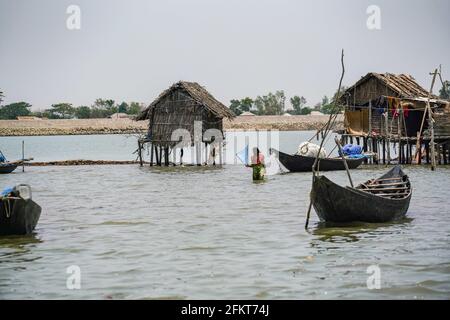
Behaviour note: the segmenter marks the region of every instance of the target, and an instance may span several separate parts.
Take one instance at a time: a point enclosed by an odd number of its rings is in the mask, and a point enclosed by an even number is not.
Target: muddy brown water
[[[343,228],[323,226],[313,212],[309,232],[303,229],[312,175],[305,172],[272,176],[264,183],[252,183],[250,170],[242,166],[229,164],[219,168],[151,168],[134,165],[108,166],[28,167],[24,174],[19,170],[13,174],[0,176],[1,187],[25,182],[33,186],[33,199],[43,207],[42,216],[33,236],[0,237],[0,298],[51,299],[158,299],[162,298],[225,299],[336,299],[341,298],[364,299],[450,299],[450,207],[449,194],[450,168],[440,167],[435,173],[424,167],[405,167],[414,188],[408,218],[400,222],[383,224],[358,224]],[[31,137],[26,143],[35,147],[35,160],[47,161],[82,153],[83,158],[110,159],[130,160],[124,153],[135,148],[135,142],[124,136],[97,136],[88,136],[76,145],[58,143],[75,141],[73,137]],[[374,167],[351,171],[354,181],[360,182],[382,174],[387,168]],[[81,273],[81,288],[72,290],[67,287],[69,266],[79,266]],[[284,150],[292,151],[298,143],[299,133],[282,133],[280,143]],[[371,265],[379,268],[380,289],[369,289],[367,283],[371,276]],[[16,138],[0,138],[0,145],[10,153],[14,153]],[[347,184],[346,172],[331,172],[326,175],[338,183]],[[54,142],[44,151],[48,142]],[[109,141],[109,150],[104,144]]]

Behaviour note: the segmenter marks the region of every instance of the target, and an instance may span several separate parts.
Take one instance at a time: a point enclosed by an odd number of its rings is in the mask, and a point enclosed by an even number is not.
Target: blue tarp
[[[14,187],[8,187],[4,188],[2,192],[0,194],[1,197],[7,196],[14,191]]]
[[[247,144],[246,147],[238,153],[236,155],[239,160],[245,165],[248,165],[249,150],[249,146]]]
[[[356,155],[360,155],[362,154],[362,150],[361,146],[358,145],[348,144],[342,148],[343,153],[347,156]]]

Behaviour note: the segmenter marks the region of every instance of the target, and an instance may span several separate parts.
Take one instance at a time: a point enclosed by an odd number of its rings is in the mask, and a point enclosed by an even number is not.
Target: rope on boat
[[[0,200],[2,200],[3,205],[5,212],[6,218],[10,218],[11,216],[11,205],[10,201],[11,197],[2,197]]]

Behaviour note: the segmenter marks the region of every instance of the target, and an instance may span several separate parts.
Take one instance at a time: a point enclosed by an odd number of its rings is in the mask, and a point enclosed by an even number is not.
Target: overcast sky
[[[285,90],[287,96],[303,95],[312,106],[325,94],[330,95],[336,90],[340,74],[340,50],[344,47],[346,70],[344,84],[351,84],[370,71],[412,74],[425,89],[430,87],[429,72],[442,63],[444,78],[450,78],[450,0],[341,0],[296,1],[292,0],[126,0],[0,0],[0,90],[6,93],[5,103],[24,100],[31,103],[34,109],[44,109],[57,102],[70,102],[76,105],[91,105],[96,98],[111,98],[117,101],[136,101],[149,103],[163,90],[178,80],[197,81],[228,106],[232,98],[253,97],[277,90]],[[66,27],[67,7],[73,3],[81,8],[81,30],[70,30]],[[368,30],[366,23],[369,16],[366,12],[369,5],[378,5],[381,10],[381,30]]]

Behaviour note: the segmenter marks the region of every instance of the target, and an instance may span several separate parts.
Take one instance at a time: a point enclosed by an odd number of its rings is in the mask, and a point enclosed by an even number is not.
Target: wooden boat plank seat
[[[410,188],[406,187],[401,187],[397,188],[372,188],[364,189],[368,191],[373,191],[377,192],[381,191],[385,192],[383,191],[396,191],[407,190]]]

